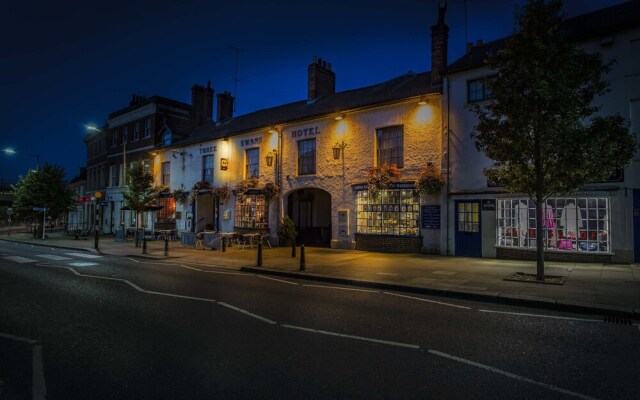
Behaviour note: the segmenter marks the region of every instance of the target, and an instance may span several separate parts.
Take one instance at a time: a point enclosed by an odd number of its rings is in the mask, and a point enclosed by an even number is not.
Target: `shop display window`
[[[548,198],[543,205],[542,223],[544,247],[548,249],[587,252],[610,252],[609,200],[605,198],[589,198],[572,197],[568,198]],[[537,233],[535,204],[532,200],[525,198],[516,199],[497,199],[497,245],[508,247],[523,247],[536,248]]]
[[[375,199],[369,196],[369,192],[365,190],[357,192],[356,206],[357,222],[357,232],[364,234],[379,234],[405,236],[418,236],[420,232],[418,223],[420,214],[419,197],[415,190],[397,190],[382,190]]]
[[[264,194],[247,194],[241,199],[236,199],[235,216],[235,227],[239,228],[268,229],[268,218],[267,205]]]

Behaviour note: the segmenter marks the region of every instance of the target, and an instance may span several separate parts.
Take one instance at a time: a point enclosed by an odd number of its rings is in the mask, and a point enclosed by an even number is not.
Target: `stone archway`
[[[286,202],[287,206],[286,214],[293,220],[298,232],[296,240],[298,244],[304,244],[305,246],[330,247],[332,231],[331,226],[332,221],[331,214],[331,195],[324,190],[316,188],[305,188],[293,191],[288,194]]]

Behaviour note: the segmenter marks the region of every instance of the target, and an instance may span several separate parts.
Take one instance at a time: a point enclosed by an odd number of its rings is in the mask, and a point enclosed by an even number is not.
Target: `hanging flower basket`
[[[192,200],[195,200],[201,190],[208,189],[210,189],[210,185],[209,182],[205,181],[200,181],[195,183],[190,192],[190,196]]]
[[[372,198],[377,198],[380,192],[381,191],[386,189],[401,176],[402,172],[397,166],[396,164],[391,164],[383,163],[382,167],[371,167],[368,172],[367,179],[369,194]]]
[[[188,196],[188,194],[185,190],[181,189],[175,189],[172,193],[172,195],[176,203],[183,205],[186,201]]]
[[[441,189],[444,184],[444,180],[441,169],[433,165],[429,165],[421,170],[421,174],[416,182],[416,186],[417,190],[420,194],[431,195],[435,195],[439,194]]]
[[[230,195],[231,192],[229,187],[225,183],[225,185],[218,187],[214,188],[213,191],[213,195],[219,199],[220,203],[224,204]]]
[[[258,178],[249,178],[251,179],[246,179],[239,182],[238,183],[235,189],[236,198],[241,201],[244,200],[247,191],[250,189],[256,188],[259,182]]]
[[[276,198],[278,196],[279,192],[279,186],[271,181],[267,181],[263,189],[265,200],[268,202],[272,199]]]

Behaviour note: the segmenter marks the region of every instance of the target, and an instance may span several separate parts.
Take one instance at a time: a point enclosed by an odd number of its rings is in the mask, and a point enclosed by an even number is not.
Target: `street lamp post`
[[[35,157],[36,159],[36,171],[39,171],[40,161],[39,162],[40,156],[37,154],[33,154],[15,151],[16,150],[9,148],[7,148],[2,150],[5,154],[10,155],[21,155]]]

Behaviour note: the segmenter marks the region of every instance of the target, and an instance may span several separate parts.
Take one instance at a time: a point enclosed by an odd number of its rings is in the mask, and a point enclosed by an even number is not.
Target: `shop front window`
[[[419,236],[419,217],[420,213],[419,196],[415,190],[409,189],[391,189],[389,190],[382,190],[376,198],[372,198],[367,190],[358,191],[356,200],[357,214],[357,233],[368,234],[379,234],[405,236]]]
[[[265,198],[264,194],[246,194],[243,199],[236,199],[235,216],[235,227],[239,228],[268,229],[268,216]]]
[[[609,202],[607,198],[589,198],[572,197],[568,198],[549,198],[543,205],[542,223],[544,247],[551,250],[563,250],[585,252],[610,252]],[[535,204],[532,200],[525,198],[516,199],[498,199],[497,204],[497,242],[498,246],[513,247],[536,248],[537,233]]]

